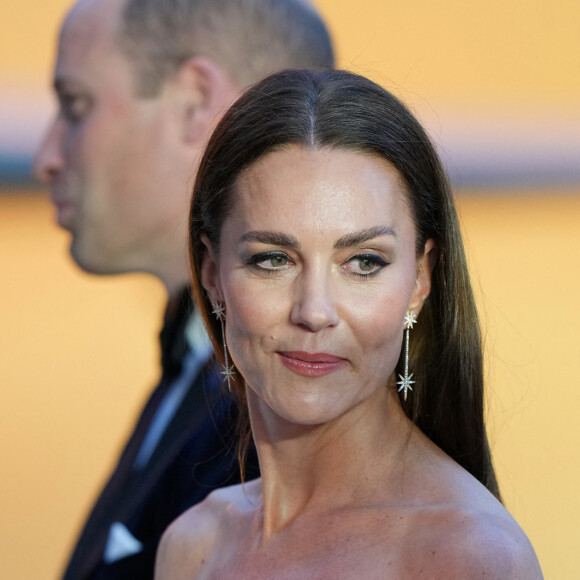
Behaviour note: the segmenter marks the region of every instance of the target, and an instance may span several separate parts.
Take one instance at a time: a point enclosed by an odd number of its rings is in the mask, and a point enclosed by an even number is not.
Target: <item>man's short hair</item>
[[[320,16],[307,0],[127,0],[121,18],[119,39],[123,49],[135,66],[136,78],[136,93],[143,98],[156,96],[164,82],[188,59],[197,56],[207,56],[228,71],[233,81],[245,88],[274,72],[290,68],[334,68],[334,56],[330,35]]]

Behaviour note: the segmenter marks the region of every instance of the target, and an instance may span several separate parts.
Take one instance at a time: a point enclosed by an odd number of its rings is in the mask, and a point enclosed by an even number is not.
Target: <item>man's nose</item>
[[[44,185],[51,185],[63,169],[64,165],[64,160],[62,144],[63,130],[62,124],[57,117],[52,123],[35,157],[33,168],[34,177]]]

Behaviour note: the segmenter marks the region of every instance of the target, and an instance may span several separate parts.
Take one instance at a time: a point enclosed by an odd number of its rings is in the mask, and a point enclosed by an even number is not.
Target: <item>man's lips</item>
[[[75,210],[74,204],[70,200],[54,198],[52,200],[54,205],[56,209],[56,221],[61,227],[65,227],[69,225],[73,218]]]
[[[326,353],[309,353],[301,351],[278,351],[277,353],[280,357],[283,364],[289,369],[299,375],[310,377],[319,377],[336,371],[346,363],[346,359]]]

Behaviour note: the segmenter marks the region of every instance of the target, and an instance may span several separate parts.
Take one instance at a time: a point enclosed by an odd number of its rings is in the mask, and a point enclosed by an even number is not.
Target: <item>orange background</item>
[[[0,198],[0,397],[0,458],[3,474],[0,480],[0,577],[15,580],[57,577],[84,515],[108,471],[157,373],[157,339],[164,294],[158,282],[144,276],[97,278],[80,273],[67,256],[68,235],[53,226],[51,206],[43,194],[4,190]],[[577,330],[580,326],[580,311],[574,303],[580,293],[580,185],[564,189],[553,187],[458,192],[459,207],[485,332],[490,428],[496,464],[505,501],[536,547],[546,578],[579,579],[580,477],[578,411],[580,404]],[[334,32],[340,65],[368,75],[397,91],[426,118],[439,118],[443,133],[447,122],[467,119],[519,116],[533,122],[558,118],[569,124],[578,120],[580,97],[580,5],[575,1],[504,0],[470,4],[456,0],[392,2],[374,0],[318,0]],[[57,24],[68,2],[61,0],[9,0],[0,5],[0,89],[45,98]]]

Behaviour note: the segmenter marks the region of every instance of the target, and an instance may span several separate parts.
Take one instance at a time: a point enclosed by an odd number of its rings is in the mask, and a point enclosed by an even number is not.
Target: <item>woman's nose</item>
[[[34,177],[44,185],[51,185],[62,171],[64,167],[64,158],[62,148],[62,128],[61,123],[57,117],[50,127],[35,157],[33,168]]]
[[[331,275],[320,272],[312,272],[302,277],[298,282],[297,295],[291,313],[291,322],[302,327],[314,332],[330,327],[337,326],[339,318],[334,299],[331,281]]]

